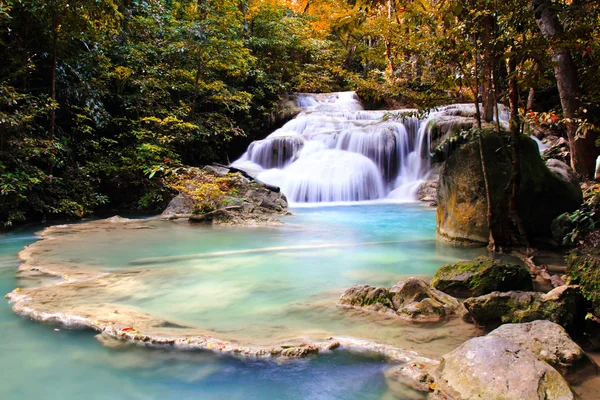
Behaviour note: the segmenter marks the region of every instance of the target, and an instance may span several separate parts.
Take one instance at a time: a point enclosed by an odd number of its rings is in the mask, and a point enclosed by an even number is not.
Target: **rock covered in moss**
[[[521,323],[539,320],[549,320],[562,326],[570,332],[576,332],[580,330],[584,322],[586,311],[586,301],[579,286],[572,286],[564,285],[546,293],[517,291],[505,292],[495,292],[485,295],[468,299],[463,303],[469,314],[475,323],[488,329],[493,329],[504,323]]]
[[[533,353],[503,338],[495,336],[487,336],[472,339],[466,342],[458,348],[442,358],[440,365],[433,373],[436,383],[434,387],[439,394],[438,398],[471,399],[502,400],[510,399],[531,400],[547,399],[560,400],[574,399],[574,396],[568,384],[559,372],[544,362],[538,360]]]
[[[569,336],[565,330],[560,325],[546,320],[538,320],[533,322],[518,324],[506,324],[489,333],[488,336],[495,336],[504,338],[530,351],[539,359],[549,364],[567,378],[578,378],[572,380],[579,380],[590,373],[596,373],[598,367]]]
[[[163,213],[164,216],[176,218],[179,216],[188,217],[192,220],[213,221],[224,223],[244,223],[264,219],[264,215],[287,215],[287,198],[278,189],[253,180],[239,172],[232,172],[226,168],[212,166],[208,166],[203,169],[189,168],[180,173],[171,175],[166,179],[168,184],[179,193],[170,203]]]
[[[487,204],[478,141],[473,138],[451,154],[441,170],[438,188],[437,229],[438,237],[444,240],[461,244],[478,245],[487,244],[489,235],[487,216]],[[577,209],[583,200],[581,189],[561,172],[553,171],[546,166],[540,157],[537,144],[531,139],[524,136],[519,139],[519,145],[521,164],[521,183],[519,189],[517,207],[527,232],[530,238],[551,236],[551,223],[560,214]],[[492,230],[497,243],[501,244],[510,242],[509,233],[506,228],[508,213],[508,194],[506,188],[510,180],[511,170],[511,155],[507,135],[488,132],[483,135],[483,150],[490,186],[493,221]]]
[[[587,246],[575,250],[570,253],[567,258],[567,272],[573,283],[580,285],[586,297],[592,302],[593,312],[596,316],[600,316],[600,249],[592,246]]]
[[[340,298],[339,304],[343,306],[349,306],[362,308],[373,311],[395,314],[406,320],[422,322],[431,321],[439,321],[448,317],[464,315],[465,311],[461,304],[454,298],[431,287],[428,283],[421,279],[411,277],[405,281],[397,283],[389,289],[364,285],[355,285],[345,291]]]
[[[465,261],[454,264],[448,264],[440,268],[436,273],[431,283],[431,285],[437,289],[453,296],[466,298],[467,297],[479,296],[496,291],[527,290],[532,290],[532,280],[528,271],[519,265],[507,263],[487,257],[479,257],[473,260]]]
[[[365,308],[375,311],[389,311],[393,310],[392,302],[391,302],[389,290],[387,288],[379,287],[375,287],[368,285],[354,285],[343,293],[339,300],[339,304],[349,306]]]

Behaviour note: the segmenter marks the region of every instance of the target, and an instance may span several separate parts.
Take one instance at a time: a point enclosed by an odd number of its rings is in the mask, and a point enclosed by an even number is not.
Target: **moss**
[[[567,273],[571,279],[571,283],[579,284],[586,299],[592,302],[593,311],[596,316],[600,316],[600,250],[592,247],[587,247],[572,251],[567,257]]]
[[[451,295],[462,297],[478,296],[496,291],[523,290],[530,290],[532,286],[531,279],[528,272],[518,265],[505,263],[486,257],[479,257],[473,260],[460,262],[456,264],[449,264],[442,267],[436,273],[432,281],[432,286]]]

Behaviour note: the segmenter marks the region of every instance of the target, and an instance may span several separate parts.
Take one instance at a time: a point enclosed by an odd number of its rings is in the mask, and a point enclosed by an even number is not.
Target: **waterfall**
[[[401,118],[389,118],[389,111],[365,111],[354,91],[325,94],[298,94],[297,106],[303,110],[298,116],[262,140],[253,142],[243,156],[232,164],[236,167],[246,170],[262,181],[280,187],[291,203],[344,202],[389,199],[397,201],[414,201],[418,186],[432,173],[429,157],[431,143],[429,121],[442,113],[446,115],[462,115],[470,113],[469,105],[456,105],[433,112],[424,120],[408,114]]]

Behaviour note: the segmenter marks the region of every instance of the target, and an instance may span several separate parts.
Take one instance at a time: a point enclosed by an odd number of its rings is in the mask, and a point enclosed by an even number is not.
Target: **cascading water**
[[[447,111],[433,111],[426,120],[405,113],[402,118],[388,118],[390,111],[365,111],[354,91],[328,94],[298,94],[297,106],[304,109],[298,116],[264,139],[252,143],[246,153],[232,165],[247,171],[262,181],[279,187],[292,203],[343,202],[373,200],[386,198],[403,201],[414,201],[419,184],[432,172],[429,158],[430,142],[430,120]],[[450,106],[448,115],[456,115],[469,112],[469,105]]]

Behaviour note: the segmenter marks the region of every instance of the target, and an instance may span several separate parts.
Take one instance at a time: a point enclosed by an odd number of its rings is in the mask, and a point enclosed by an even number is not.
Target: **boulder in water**
[[[436,273],[431,283],[433,287],[452,296],[465,298],[475,296],[479,296],[496,291],[527,290],[532,290],[532,281],[531,276],[527,270],[519,265],[507,263],[487,257],[479,257],[473,260],[465,261],[454,264],[448,264],[441,267]]]
[[[438,238],[459,244],[474,245],[483,245],[488,243],[489,233],[485,187],[482,172],[478,141],[474,138],[457,149],[448,159],[442,168],[438,188],[437,229]],[[519,145],[521,164],[521,182],[518,195],[518,210],[530,238],[542,237],[546,238],[551,237],[551,223],[560,214],[577,209],[583,201],[581,189],[565,176],[563,166],[551,165],[555,173],[545,165],[540,157],[537,145],[532,139],[522,136],[519,140]],[[511,158],[507,135],[490,132],[484,134],[484,156],[487,168],[491,195],[493,222],[492,229],[496,243],[502,245],[510,242],[508,227],[508,194],[506,188],[510,180]]]
[[[548,320],[559,324],[570,332],[579,332],[584,324],[587,303],[582,294],[580,287],[563,285],[547,293],[518,291],[504,292],[494,292],[481,296],[467,299],[463,303],[473,321],[477,324],[488,329],[493,329],[505,323],[516,323],[531,322],[537,320]]]
[[[248,175],[241,172],[230,172],[228,168],[209,166],[202,170],[194,169],[188,169],[186,175],[178,178],[172,185],[180,191],[163,212],[163,216],[169,219],[186,218],[192,221],[212,222],[230,224],[261,224],[278,222],[269,216],[287,214],[287,198],[277,189],[252,179]]]
[[[539,359],[549,364],[567,378],[578,380],[590,373],[596,373],[598,367],[570,337],[561,325],[545,320],[538,320],[533,322],[518,324],[504,324],[487,335],[501,337],[530,351]]]
[[[367,310],[386,313],[393,313],[404,319],[417,322],[439,321],[452,316],[461,316],[465,314],[463,306],[454,298],[433,288],[422,279],[411,277],[405,281],[399,282],[389,289],[364,285],[360,286],[356,285],[343,292],[338,305],[362,308]]]

